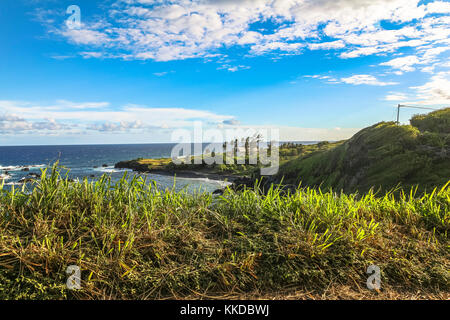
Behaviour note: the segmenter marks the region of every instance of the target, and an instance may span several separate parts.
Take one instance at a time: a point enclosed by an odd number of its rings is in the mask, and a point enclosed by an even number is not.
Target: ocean
[[[176,191],[185,188],[191,191],[200,190],[211,192],[228,184],[226,182],[200,178],[196,179],[166,176],[154,174],[139,174],[126,169],[115,169],[114,165],[118,162],[140,158],[167,158],[171,156],[171,152],[175,144],[119,144],[115,145],[78,145],[44,146],[0,146],[0,181],[4,181],[5,188],[24,185],[21,180],[41,174],[41,170],[50,167],[58,160],[60,166],[69,169],[69,177],[74,180],[82,180],[86,178],[93,180],[100,178],[103,174],[109,174],[116,181],[122,178],[125,173],[129,176],[138,175],[145,177],[149,181],[154,181],[163,189],[175,187]],[[295,143],[310,144],[318,143],[313,141]]]
[[[42,170],[58,161],[60,165],[68,169],[70,178],[75,180],[87,178],[91,180],[97,179],[104,174],[110,174],[113,180],[119,180],[126,173],[130,175],[140,175],[154,181],[162,188],[172,188],[175,182],[175,187],[178,191],[183,188],[190,190],[200,190],[210,192],[222,187],[227,183],[206,179],[190,179],[177,177],[175,181],[173,177],[153,174],[138,174],[127,169],[122,170],[113,168],[116,162],[141,158],[169,158],[174,144],[127,144],[125,145],[78,145],[56,146],[0,146],[0,179],[5,180],[5,188],[22,185],[21,180],[34,174],[40,174]]]

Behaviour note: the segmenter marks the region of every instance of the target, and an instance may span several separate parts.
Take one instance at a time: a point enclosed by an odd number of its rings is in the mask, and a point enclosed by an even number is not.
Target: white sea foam
[[[12,186],[21,185],[19,186],[23,185],[23,182],[19,182],[15,181],[17,182],[8,182],[4,184],[7,185]]]
[[[128,169],[122,169],[114,168],[113,166],[109,166],[107,167],[103,167],[95,168],[94,171],[97,171],[105,173],[113,173],[126,172],[130,172],[134,170]]]
[[[11,175],[5,174],[0,174],[0,180],[6,180],[11,179]]]
[[[231,185],[232,185],[232,183],[227,181],[219,180],[215,180],[207,178],[192,178],[178,177],[175,179],[179,180],[183,180],[198,181],[202,181],[208,183],[214,183],[224,187]]]
[[[29,168],[30,170],[34,169],[38,169],[46,167],[46,165],[44,164],[40,164],[36,165],[27,165],[9,166],[4,166],[0,165],[0,170],[7,171],[20,171],[25,168]]]

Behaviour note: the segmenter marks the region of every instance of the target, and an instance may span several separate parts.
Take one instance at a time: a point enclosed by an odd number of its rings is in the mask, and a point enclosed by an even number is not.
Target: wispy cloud
[[[87,129],[90,130],[98,131],[103,132],[122,132],[129,131],[135,129],[142,129],[149,128],[149,126],[148,125],[144,125],[141,120],[137,120],[133,122],[120,121],[122,122],[117,123],[107,122],[100,124],[91,124],[87,125]]]
[[[41,120],[37,121],[29,121],[24,118],[18,116],[14,114],[7,114],[7,113],[0,116],[0,133],[5,134],[13,134],[29,132],[30,133],[37,132],[46,134],[53,133],[56,131],[69,131],[78,126],[76,124],[67,124],[59,122],[52,118],[45,118]]]
[[[308,78],[320,80],[326,82],[324,83],[337,84],[361,85],[380,86],[386,86],[397,85],[397,82],[387,81],[381,81],[376,77],[372,75],[364,74],[359,74],[357,75],[353,75],[349,77],[344,77],[338,78],[328,75],[307,75],[303,77]]]
[[[235,65],[225,64],[217,68],[217,70],[226,70],[230,72],[236,72],[242,70],[247,70],[251,68],[250,66],[240,65]]]
[[[103,132],[125,132],[158,128],[164,129],[191,126],[194,121],[201,121],[219,124],[227,120],[233,120],[234,116],[217,114],[213,112],[203,110],[180,108],[154,108],[130,104],[114,108],[108,102],[89,102],[79,103],[62,100],[49,104],[42,104],[19,101],[0,101],[0,109],[4,112],[0,117],[0,132],[7,133],[14,132],[18,133],[40,131],[73,131],[75,127],[78,133],[88,130]],[[17,115],[27,115],[22,117]]]
[[[441,72],[431,77],[430,81],[421,86],[413,87],[410,89],[414,89],[417,93],[416,101],[415,102],[419,104],[441,106],[450,106],[450,72]]]
[[[150,108],[132,104],[113,110],[109,106],[98,110],[80,108],[81,105],[86,106],[104,105],[105,103],[88,102],[84,103],[76,103],[62,100],[60,105],[54,103],[47,105],[16,101],[0,101],[0,109],[5,111],[0,116],[0,133],[6,135],[15,135],[22,134],[62,136],[72,135],[77,136],[95,133],[100,134],[136,134],[140,136],[144,134],[163,132],[165,137],[169,140],[171,130],[182,128],[192,130],[196,121],[201,121],[207,127],[226,130],[227,128],[264,130],[277,129],[280,133],[280,140],[337,140],[349,138],[360,129],[322,128],[304,128],[269,125],[244,125],[233,116],[217,114],[209,111],[179,108]]]
[[[384,99],[388,101],[395,101],[408,104],[413,104],[428,105],[438,107],[450,107],[450,71],[446,72],[440,72],[433,76],[425,83],[419,86],[410,87],[408,93],[396,92],[390,92]]]
[[[222,123],[225,125],[235,126],[240,125],[240,122],[238,120],[234,119],[229,119],[231,120],[224,120]]]
[[[406,101],[410,98],[404,93],[398,92],[390,92],[384,99],[384,100],[388,101],[392,101],[401,102]]]
[[[354,75],[350,77],[345,78],[341,78],[340,81],[343,83],[355,85],[362,85],[381,86],[387,86],[399,84],[396,82],[389,82],[381,81],[375,77],[371,75],[361,74],[363,75]]]
[[[389,61],[379,64],[382,66],[389,66],[393,68],[393,69],[397,69],[406,72],[414,71],[416,70],[414,66],[420,63],[419,57],[412,55],[411,56],[407,56],[393,59]]]

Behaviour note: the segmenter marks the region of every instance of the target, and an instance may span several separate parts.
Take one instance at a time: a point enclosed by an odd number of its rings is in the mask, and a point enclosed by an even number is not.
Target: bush
[[[450,134],[450,108],[446,108],[441,110],[435,111],[426,115],[417,115],[413,117],[410,121],[412,126],[416,127],[422,132],[426,131],[446,134]]]

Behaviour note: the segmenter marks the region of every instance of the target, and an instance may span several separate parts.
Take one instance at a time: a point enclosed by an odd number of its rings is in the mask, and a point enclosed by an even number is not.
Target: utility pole
[[[420,109],[435,110],[435,111],[440,109],[438,109],[426,107],[410,106],[398,104],[397,109],[397,122],[396,120],[397,125],[399,124],[400,110],[400,108],[411,108]]]

